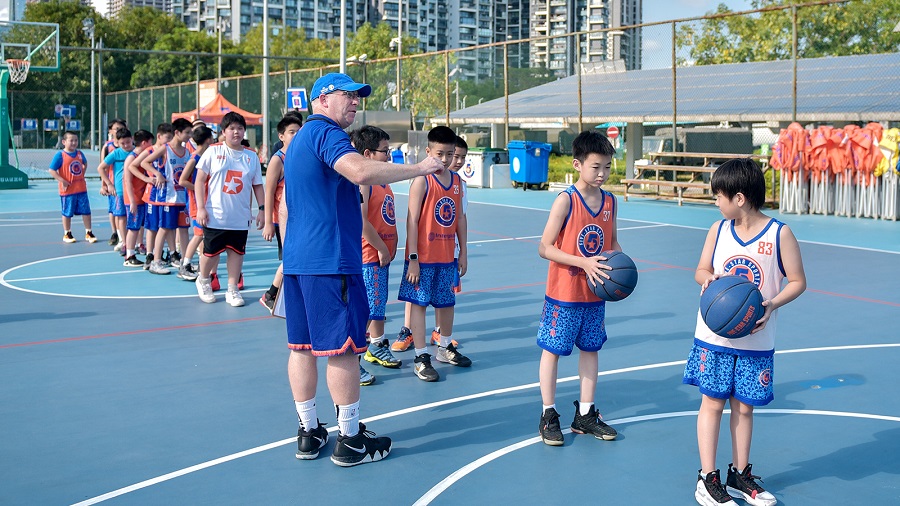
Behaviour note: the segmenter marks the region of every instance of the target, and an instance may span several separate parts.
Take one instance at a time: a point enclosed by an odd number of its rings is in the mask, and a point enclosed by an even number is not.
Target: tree
[[[900,15],[900,3],[877,0],[851,0],[844,3],[798,8],[798,58],[809,58],[900,51],[900,35],[892,31]],[[791,58],[792,34],[792,17],[790,8],[765,12],[750,16],[731,16],[705,20],[697,27],[690,25],[679,26],[677,37],[677,48],[689,48],[691,61],[698,65],[778,60]],[[754,0],[751,5],[756,9],[799,3],[803,0]],[[726,14],[732,11],[721,3],[715,13]]]

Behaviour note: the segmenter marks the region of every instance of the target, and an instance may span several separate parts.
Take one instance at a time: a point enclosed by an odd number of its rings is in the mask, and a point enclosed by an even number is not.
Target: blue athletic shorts
[[[461,293],[461,279],[459,275],[458,263],[458,259],[454,259],[454,283],[452,289],[454,293]]]
[[[162,211],[161,206],[157,206],[150,204],[146,204],[146,218],[144,224],[146,229],[154,232],[159,230],[161,221]]]
[[[188,228],[183,217],[183,206],[155,206],[148,203],[147,214],[147,220],[144,225],[150,230],[156,231],[161,228],[165,229]]]
[[[366,289],[369,308],[368,320],[385,320],[385,312],[388,295],[389,271],[390,264],[384,267],[377,264],[363,265],[363,277]]]
[[[537,343],[540,348],[561,356],[567,356],[571,354],[575,345],[582,351],[591,352],[600,350],[607,339],[605,328],[605,303],[593,306],[579,307],[559,306],[545,300],[537,338]]]
[[[109,214],[113,214],[115,210],[116,202],[116,196],[110,195],[108,195],[108,212]]]
[[[695,341],[690,353],[684,372],[683,383],[698,386],[701,393],[710,397],[721,399],[735,398],[749,406],[764,406],[770,403],[774,397],[773,380],[774,356],[745,356],[706,349]]]
[[[146,221],[147,204],[143,203],[139,203],[136,207],[136,213],[132,214],[131,211],[131,206],[126,206],[127,218],[126,226],[127,230],[132,230],[136,231],[141,229],[144,225]]]
[[[399,300],[426,307],[430,305],[436,308],[451,307],[455,305],[455,294],[453,290],[454,278],[457,273],[455,264],[445,265],[426,265],[420,267],[420,276],[418,285],[413,285],[407,280],[408,260],[404,265],[404,269],[399,291]]]
[[[86,192],[82,192],[80,193],[60,196],[61,204],[61,212],[62,216],[69,218],[75,215],[91,215],[91,212],[89,198]]]
[[[283,280],[288,347],[294,350],[310,350],[314,356],[337,356],[347,353],[362,354],[367,350],[366,329],[368,313],[368,302],[362,275],[291,275],[285,274]]]
[[[124,197],[120,195],[118,196],[110,196],[112,208],[110,212],[117,217],[125,217],[127,213],[124,202]]]

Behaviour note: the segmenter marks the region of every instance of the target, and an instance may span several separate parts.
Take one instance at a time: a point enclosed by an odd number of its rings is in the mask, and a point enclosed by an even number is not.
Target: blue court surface
[[[536,250],[555,192],[471,189],[469,212],[469,270],[457,300],[454,336],[474,363],[470,370],[434,363],[442,378],[437,384],[419,381],[412,372],[413,351],[398,353],[404,365],[396,371],[363,362],[378,380],[362,390],[361,415],[370,430],[394,438],[393,452],[384,462],[343,469],[329,461],[336,425],[320,362],[318,413],[333,438],[316,461],[295,460],[297,420],[286,372],[288,353],[283,319],[272,318],[256,300],[268,286],[277,266],[276,248],[253,231],[244,265],[246,307],[230,308],[220,291],[215,305],[199,302],[193,283],[122,267],[122,259],[105,243],[110,234],[104,199],[92,197],[97,244],[85,244],[80,219],[72,219],[76,244],[63,244],[55,183],[39,182],[30,189],[0,192],[0,505],[117,504],[559,504],[589,501],[593,504],[692,504],[699,462],[696,443],[697,388],[680,384],[684,363],[691,346],[699,296],[693,274],[707,229],[722,216],[712,205],[685,205],[635,198],[619,205],[619,241],[641,271],[637,290],[629,299],[606,306],[609,340],[601,351],[597,404],[604,417],[621,435],[612,443],[567,433],[564,447],[547,447],[537,438],[541,404],[537,380],[540,351],[535,342],[548,267]],[[774,403],[757,410],[751,463],[782,505],[900,504],[900,399],[894,394],[900,372],[900,225],[894,222],[834,217],[782,215],[769,213],[789,224],[800,241],[809,285],[806,293],[781,310],[778,326]],[[578,394],[577,356],[560,359],[557,406],[567,430]],[[393,264],[387,333],[394,336],[402,324],[403,306],[396,299],[402,261]],[[726,414],[716,467],[727,469],[731,453]],[[400,224],[404,223],[407,185],[396,185]]]

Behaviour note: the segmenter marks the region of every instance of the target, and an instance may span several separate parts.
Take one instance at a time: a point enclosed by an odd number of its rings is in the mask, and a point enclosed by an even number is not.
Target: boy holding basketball
[[[464,276],[467,263],[466,220],[462,210],[462,187],[460,175],[445,169],[439,173],[416,177],[410,185],[407,224],[406,260],[398,299],[411,303],[410,324],[415,349],[414,372],[423,381],[437,381],[440,377],[431,364],[431,355],[426,353],[425,328],[425,309],[432,304],[442,328],[436,357],[438,361],[461,367],[469,367],[472,361],[458,352],[451,339],[455,300],[453,288],[457,274]],[[456,146],[456,135],[449,127],[439,126],[429,130],[426,154],[441,160],[446,168],[451,167]],[[458,262],[453,261],[457,238],[460,249]]]
[[[604,422],[593,404],[598,376],[598,353],[607,338],[605,327],[605,302],[593,293],[587,282],[601,283],[610,277],[602,271],[609,269],[601,252],[611,250],[622,251],[617,239],[617,208],[615,196],[600,187],[608,179],[615,150],[608,140],[596,131],[584,131],[573,140],[573,167],[579,174],[578,181],[555,198],[539,246],[539,256],[550,261],[545,299],[537,340],[542,351],[539,370],[540,387],[543,406],[538,430],[544,443],[553,446],[562,446],[564,441],[555,404],[558,364],[559,356],[569,356],[576,345],[579,350],[580,399],[574,402],[576,411],[571,427],[573,433],[594,435],[597,439],[612,440],[618,435],[615,430]]]
[[[735,339],[724,338],[711,332],[698,313],[694,342],[685,369],[683,383],[699,386],[702,397],[697,423],[698,444],[701,463],[695,494],[697,502],[704,505],[735,504],[731,497],[741,498],[755,506],[771,506],[777,503],[775,497],[756,482],[759,477],[752,475],[749,457],[752,436],[754,407],[767,405],[773,398],[773,364],[776,309],[797,298],[807,287],[798,242],[787,226],[763,214],[760,209],[765,204],[765,181],[760,168],[750,159],[733,159],[718,167],[711,179],[711,188],[724,219],[714,224],[709,230],[695,275],[702,292],[716,279],[725,275],[742,275],[757,284],[764,300],[765,311],[750,335]],[[715,465],[720,423],[727,400],[731,410],[732,462],[729,466],[726,483],[721,483],[719,470]],[[789,282],[782,289],[784,278]]]

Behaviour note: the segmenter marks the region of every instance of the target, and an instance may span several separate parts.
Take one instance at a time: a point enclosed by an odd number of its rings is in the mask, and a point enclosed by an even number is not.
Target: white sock
[[[551,408],[555,410],[555,402],[554,404],[548,405],[541,405],[543,406],[543,410],[542,413]]]
[[[227,289],[229,291],[233,292],[237,292],[238,290],[237,286],[229,283]]]
[[[421,355],[426,353],[427,352],[427,348],[420,348],[422,349],[417,348],[416,347],[415,352],[416,357],[421,356]]]
[[[348,437],[352,437],[358,434],[359,430],[359,401],[349,405],[337,405],[336,408],[339,431],[342,436]]]
[[[585,416],[589,413],[590,409],[593,405],[593,403],[579,402],[579,413],[581,416]]]
[[[435,326],[434,331],[438,333],[439,335],[440,333],[440,328],[439,326]]]
[[[440,341],[439,346],[446,348],[448,346],[452,343],[452,339],[450,335],[445,335],[441,334],[440,337]]]
[[[317,414],[315,397],[306,401],[295,401],[295,405],[300,425],[305,431],[309,431],[317,427]]]
[[[370,336],[369,338],[369,342],[372,343],[379,343],[383,340],[384,336],[383,333],[382,335],[376,336]]]
[[[132,249],[128,249],[126,255],[126,257],[130,257],[135,255],[135,250]]]

